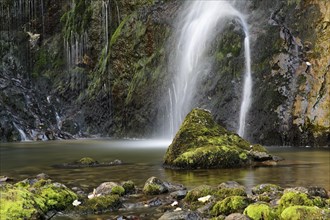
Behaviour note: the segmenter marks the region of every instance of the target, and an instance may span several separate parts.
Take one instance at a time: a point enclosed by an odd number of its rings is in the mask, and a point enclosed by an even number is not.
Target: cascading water
[[[245,44],[246,69],[249,74],[248,80],[244,81],[250,85],[244,87],[244,97],[251,93],[251,89],[250,56],[248,27],[242,14],[233,7],[229,2],[225,1],[209,0],[211,1],[199,1],[187,2],[190,4],[184,14],[180,21],[182,21],[176,29],[175,38],[179,40],[172,58],[175,63],[170,65],[175,66],[174,73],[174,80],[168,94],[169,103],[168,108],[170,108],[167,117],[167,131],[169,132],[166,136],[172,137],[174,136],[187,113],[193,108],[192,103],[196,90],[200,74],[205,71],[205,54],[211,43],[221,29],[221,22],[225,22],[226,18],[238,18],[242,25],[246,36],[245,40]],[[243,99],[244,104],[241,118],[244,132],[245,119],[249,104],[249,99]]]
[[[247,114],[249,110],[251,103],[252,83],[251,67],[250,48],[250,43],[249,34],[246,30],[245,33],[245,38],[244,42],[245,54],[245,66],[246,66],[244,83],[242,99],[240,111],[239,126],[239,128],[237,132],[241,137],[244,137],[245,133],[245,127]]]
[[[14,122],[13,123],[14,127],[17,129],[20,135],[21,141],[28,141],[29,139],[28,140],[27,136],[23,130]]]

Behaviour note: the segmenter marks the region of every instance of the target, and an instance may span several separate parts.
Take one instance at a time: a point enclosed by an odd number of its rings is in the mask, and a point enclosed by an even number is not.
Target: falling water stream
[[[176,30],[175,37],[178,41],[177,46],[172,58],[175,62],[174,77],[172,85],[168,92],[169,98],[169,103],[168,108],[170,108],[167,118],[169,137],[173,137],[179,128],[185,116],[193,107],[193,98],[197,92],[196,89],[198,86],[199,76],[203,71],[205,74],[205,55],[212,42],[226,22],[228,18],[238,18],[242,26],[245,33],[245,62],[246,68],[242,103],[239,124],[239,133],[242,137],[244,133],[246,116],[250,105],[250,97],[252,88],[252,84],[250,66],[250,53],[248,27],[243,15],[238,11],[227,1],[220,1],[212,0],[210,1],[198,1],[188,2],[190,4],[180,20],[182,21],[178,26]]]

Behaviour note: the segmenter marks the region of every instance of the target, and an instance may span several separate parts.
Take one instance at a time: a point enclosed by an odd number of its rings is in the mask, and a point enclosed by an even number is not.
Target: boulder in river
[[[272,156],[268,154],[266,149],[260,145],[252,145],[238,135],[225,129],[214,121],[211,113],[207,110],[195,108],[186,117],[175,137],[172,143],[167,150],[164,161],[164,166],[171,168],[189,169],[208,168],[230,168],[251,166],[258,162],[273,161]]]

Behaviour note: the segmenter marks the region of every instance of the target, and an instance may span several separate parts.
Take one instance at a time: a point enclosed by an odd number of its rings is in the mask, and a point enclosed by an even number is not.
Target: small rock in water
[[[179,204],[177,203],[179,202],[175,201],[171,204],[171,206],[175,206]]]
[[[82,203],[80,201],[76,200],[74,200],[72,204],[74,207],[75,205],[75,207],[80,205]]]
[[[202,197],[198,198],[198,202],[199,201],[203,203],[207,202],[207,200],[208,202],[211,197],[211,195],[209,195]]]

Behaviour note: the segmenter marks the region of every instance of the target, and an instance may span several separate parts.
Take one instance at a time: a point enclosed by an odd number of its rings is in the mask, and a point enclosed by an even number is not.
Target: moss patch
[[[232,213],[243,212],[243,210],[249,205],[249,201],[248,198],[240,196],[231,196],[226,198],[221,201],[217,202],[212,209],[212,214],[216,216],[217,216],[221,214],[228,215]]]
[[[280,215],[281,219],[299,220],[304,219],[309,219],[318,220],[329,219],[330,217],[330,211],[328,210],[321,209],[317,207],[303,206],[292,206],[285,209],[284,210]]]
[[[274,212],[270,207],[268,204],[260,203],[256,203],[248,206],[244,211],[244,215],[248,216],[250,219],[255,220],[262,220],[260,219],[267,220],[271,220],[276,219],[276,216]]]
[[[52,183],[52,181],[43,179],[38,181],[34,179],[28,179],[13,185],[8,184],[0,187],[0,215],[1,219],[37,219],[41,218],[46,213],[51,210],[55,210],[57,211],[66,209],[71,206],[73,201],[78,198],[76,194],[70,190],[64,185],[59,183]]]
[[[109,195],[105,196],[95,197],[94,198],[87,200],[85,204],[82,205],[84,206],[79,207],[80,210],[84,212],[101,213],[109,212],[110,211],[118,210],[118,209],[121,205],[120,197],[117,195]]]
[[[308,198],[308,195],[304,193],[296,192],[287,192],[281,197],[279,206],[279,210],[280,212],[284,210],[286,208],[292,206],[300,205],[301,206],[312,206],[314,205],[312,200]]]

